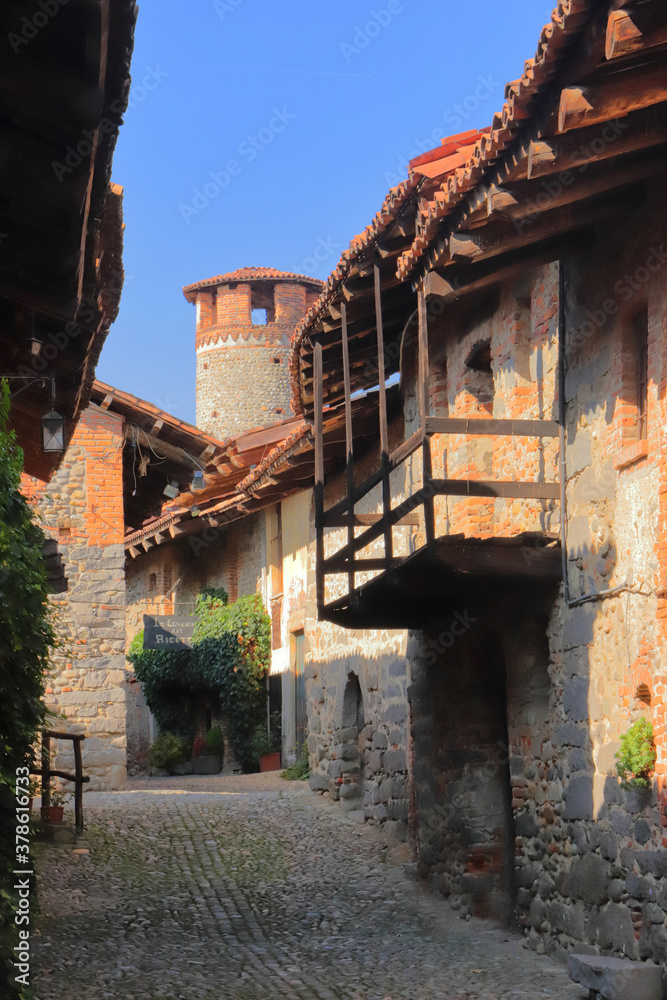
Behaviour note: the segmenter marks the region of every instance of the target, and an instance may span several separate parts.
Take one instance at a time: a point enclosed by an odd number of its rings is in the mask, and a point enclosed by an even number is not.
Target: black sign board
[[[144,614],[143,618],[144,626],[144,650],[157,650],[176,651],[192,648],[192,641],[194,629],[200,619],[195,616],[157,616]]]

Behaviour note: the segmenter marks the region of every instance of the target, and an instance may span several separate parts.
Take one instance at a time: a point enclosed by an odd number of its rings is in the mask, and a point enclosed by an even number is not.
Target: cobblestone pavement
[[[459,920],[444,900],[411,878],[372,828],[352,823],[335,807],[298,782],[286,782],[275,774],[243,777],[160,779],[131,782],[128,792],[85,795],[87,832],[77,843],[41,846],[36,851],[42,914],[35,942],[34,978],[37,1000],[208,1000],[245,1000],[282,997],[304,1000],[427,1000],[547,998],[577,1000],[582,993],[570,982],[564,968],[523,948],[520,937],[481,922]]]

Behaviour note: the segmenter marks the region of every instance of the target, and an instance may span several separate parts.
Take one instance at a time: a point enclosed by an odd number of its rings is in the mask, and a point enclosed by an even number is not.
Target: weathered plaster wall
[[[123,419],[92,405],[83,414],[62,465],[47,487],[35,480],[25,480],[25,491],[34,499],[46,532],[57,540],[69,585],[67,592],[51,597],[63,646],[53,654],[46,694],[48,707],[66,717],[65,729],[87,735],[82,747],[84,770],[91,778],[86,790],[123,788],[126,774],[126,716],[124,676],[125,629],[124,532],[122,496],[122,465]],[[57,743],[56,767],[73,771],[70,743]]]
[[[565,260],[567,346],[567,565],[571,599],[592,596],[574,607],[536,587],[519,602],[500,590],[493,602],[468,610],[476,620],[462,635],[444,643],[430,668],[424,658],[438,633],[414,636],[411,660],[417,830],[421,869],[464,913],[498,909],[504,894],[511,890],[530,945],[539,951],[590,950],[664,961],[667,957],[667,845],[663,788],[665,765],[665,546],[667,333],[666,257],[661,242],[667,215],[663,207],[648,214],[641,207],[618,223],[600,229],[592,251]],[[504,287],[490,316],[480,317],[436,359],[447,375],[449,415],[458,416],[461,402],[468,406],[461,366],[467,348],[477,339],[490,337],[494,416],[555,418],[557,402],[554,362],[558,283],[556,265],[537,271],[523,289]],[[489,632],[503,652],[508,739],[511,812],[500,825],[484,804],[490,778],[479,780],[495,764],[489,747],[496,731],[470,725],[495,704],[475,651]],[[560,527],[559,507],[536,501],[448,501],[449,530],[488,535]],[[449,475],[481,474],[490,461],[495,479],[556,479],[555,446],[535,450],[493,440],[491,454],[468,445],[448,451]],[[653,792],[645,797],[619,787],[614,758],[621,736],[641,714],[653,720],[658,756]],[[648,431],[645,441],[637,440],[637,416],[630,375],[633,348],[629,332],[642,308],[648,310]],[[514,887],[504,883],[497,856],[474,845],[508,843],[515,830]],[[450,702],[460,706],[445,734],[441,726]],[[461,690],[462,677],[472,674],[480,683]],[[530,621],[540,607],[543,625]]]

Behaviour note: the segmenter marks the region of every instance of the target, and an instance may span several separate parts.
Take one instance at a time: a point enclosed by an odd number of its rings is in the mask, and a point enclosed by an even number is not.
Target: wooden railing
[[[563,430],[560,422],[534,419],[519,420],[484,418],[437,418],[429,414],[428,347],[425,292],[420,292],[418,303],[419,333],[418,339],[420,427],[392,453],[388,451],[387,416],[384,386],[382,324],[379,297],[379,272],[376,266],[376,314],[379,363],[378,367],[381,467],[359,484],[354,483],[354,444],[352,434],[351,382],[347,342],[346,305],[341,303],[342,355],[345,397],[347,458],[346,467],[347,495],[328,509],[324,509],[322,417],[323,391],[322,344],[314,341],[315,442],[316,446],[315,485],[317,545],[316,590],[319,616],[346,603],[355,591],[355,573],[389,570],[398,560],[394,557],[392,531],[398,525],[423,525],[426,545],[434,548],[436,536],[434,497],[444,496],[562,500],[561,483],[435,478],[432,471],[431,439],[433,435],[496,436],[558,438],[563,449]],[[422,453],[422,487],[415,493],[392,507],[389,476],[420,448]],[[348,575],[347,596],[325,604],[325,577],[329,575]],[[333,527],[347,527],[347,542],[337,551],[325,559],[324,530]],[[361,515],[355,512],[355,505],[378,486],[382,486],[381,513]],[[355,555],[380,537],[384,538],[384,556],[357,559]],[[366,529],[358,535],[354,531],[359,527]],[[422,519],[416,512],[423,507]]]
[[[82,832],[84,827],[83,812],[83,784],[89,782],[89,777],[83,775],[81,744],[86,737],[82,734],[74,734],[47,730],[42,733],[41,764],[41,785],[42,807],[49,807],[51,798],[50,781],[52,777],[60,777],[75,784],[75,824],[78,832]],[[75,774],[51,768],[50,764],[51,756],[51,739],[72,741],[73,745],[75,768]]]

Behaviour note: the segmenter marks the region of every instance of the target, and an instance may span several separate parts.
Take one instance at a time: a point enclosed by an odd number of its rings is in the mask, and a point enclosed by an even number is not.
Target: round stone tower
[[[184,287],[184,293],[188,301],[196,304],[196,421],[199,428],[219,439],[224,439],[251,428],[270,424],[291,415],[291,390],[288,369],[291,336],[296,326],[319,296],[324,283],[308,277],[267,268],[243,268]]]

